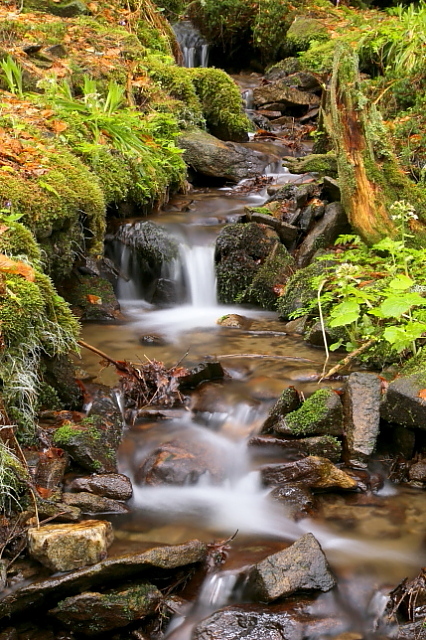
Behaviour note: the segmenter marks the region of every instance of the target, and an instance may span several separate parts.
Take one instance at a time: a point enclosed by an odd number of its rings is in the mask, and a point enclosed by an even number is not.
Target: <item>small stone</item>
[[[301,485],[289,483],[281,487],[277,487],[269,494],[272,499],[283,503],[290,508],[291,513],[305,513],[313,507],[314,501],[313,495],[309,488],[301,486]]]
[[[111,524],[107,521],[91,520],[76,524],[60,524],[46,525],[39,528],[31,528],[28,532],[28,548],[31,556],[53,571],[68,571],[96,563],[105,558],[107,550],[113,540],[113,532]]]
[[[221,326],[229,327],[247,330],[251,327],[253,321],[250,319],[238,314],[229,314],[224,316],[223,316],[217,320],[217,324]]]
[[[98,474],[90,476],[77,478],[72,481],[68,486],[69,490],[74,491],[85,491],[107,498],[114,500],[127,500],[131,498],[133,491],[131,481],[126,475],[112,473],[110,474]]]
[[[329,388],[324,388],[317,391],[305,401],[299,409],[288,414],[278,423],[274,427],[275,432],[284,435],[296,436],[300,437],[312,435],[332,435],[337,436],[343,434],[343,409],[339,395]]]
[[[220,362],[204,362],[190,370],[189,374],[179,378],[179,389],[193,389],[205,382],[224,378],[225,373]]]
[[[327,560],[318,541],[312,534],[308,532],[288,548],[270,556],[253,567],[249,574],[248,584],[251,591],[262,601],[271,602],[279,598],[286,597],[300,590],[317,590],[325,592],[335,587],[335,580],[329,569]]]
[[[426,400],[418,394],[426,387],[426,378],[424,373],[417,373],[397,378],[389,384],[386,394],[381,406],[381,418],[388,422],[410,427],[416,427],[420,429],[426,429]]]
[[[345,390],[343,403],[344,407],[346,441],[347,449],[347,462],[354,466],[365,465],[365,460],[374,452],[379,431],[381,392],[381,382],[379,377],[375,374],[360,372],[354,372],[348,377]]]
[[[284,331],[289,334],[302,335],[306,332],[306,325],[308,320],[308,316],[303,316],[292,320],[286,323],[284,327]]]
[[[80,492],[76,493],[64,493],[62,498],[64,503],[79,508],[83,514],[93,514],[108,513],[121,514],[129,512],[129,507],[119,501],[106,498],[87,492]]]
[[[322,191],[322,196],[330,202],[340,202],[341,198],[341,194],[340,189],[339,182],[335,179],[329,176],[324,176],[323,180]]]
[[[59,603],[57,607],[49,612],[51,614],[72,630],[87,636],[92,636],[125,626],[132,622],[155,612],[162,599],[162,594],[156,587],[148,583],[143,583],[138,585],[133,585],[127,589],[110,591],[106,593],[90,592],[82,593],[76,596],[69,597]]]
[[[409,477],[410,481],[421,482],[426,482],[426,458],[417,462],[410,467],[409,472]]]
[[[261,476],[265,485],[280,486],[289,483],[300,483],[313,489],[319,489],[323,490],[328,489],[354,490],[358,488],[358,483],[346,473],[331,463],[329,459],[313,456],[309,456],[301,460],[294,462],[271,465],[267,465],[261,468]]]

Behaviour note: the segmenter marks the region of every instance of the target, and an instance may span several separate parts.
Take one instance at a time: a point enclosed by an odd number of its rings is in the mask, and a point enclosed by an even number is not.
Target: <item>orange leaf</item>
[[[56,120],[55,120],[50,123],[50,128],[56,133],[60,133],[64,131],[68,128],[68,124],[64,122]]]
[[[8,273],[17,274],[21,275],[27,280],[34,283],[35,277],[35,273],[32,267],[25,263],[20,261],[16,261],[10,258],[3,254],[0,254],[0,271]]]
[[[2,234],[10,228],[8,226],[4,224],[0,224],[0,235]]]
[[[88,301],[92,304],[102,305],[102,299],[98,296],[90,294],[87,294],[86,297]]]
[[[422,399],[426,399],[426,389],[421,389],[418,394],[418,398],[419,397]]]
[[[52,491],[53,490],[44,488],[45,487],[36,486],[37,493],[42,497],[42,498],[47,499],[52,495]]]

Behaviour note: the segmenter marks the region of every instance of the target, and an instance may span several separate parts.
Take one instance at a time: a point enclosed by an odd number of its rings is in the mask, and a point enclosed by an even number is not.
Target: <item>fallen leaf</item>
[[[4,224],[0,224],[0,235],[2,234],[9,229],[9,226],[8,226]]]
[[[35,277],[35,273],[33,268],[29,265],[25,263],[20,261],[16,261],[3,254],[0,254],[0,271],[8,273],[17,274],[21,275],[27,280],[34,283]]]
[[[43,487],[37,486],[36,487],[37,492],[42,498],[47,499],[51,496],[53,492],[51,489],[47,489]]]
[[[422,399],[426,399],[426,389],[421,389],[418,394],[418,398],[419,397]]]
[[[56,133],[60,133],[64,131],[68,128],[68,124],[64,122],[56,120],[55,120],[50,123],[50,128]]]
[[[98,296],[90,294],[87,294],[86,297],[88,301],[92,304],[102,305],[102,299]]]

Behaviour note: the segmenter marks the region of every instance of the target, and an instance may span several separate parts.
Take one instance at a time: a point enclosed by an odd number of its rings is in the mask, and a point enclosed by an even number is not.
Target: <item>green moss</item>
[[[55,432],[53,436],[52,441],[55,445],[60,446],[66,445],[70,443],[72,439],[76,436],[76,430],[75,426],[67,425],[58,428]]]
[[[41,263],[41,251],[31,231],[18,222],[10,222],[7,217],[0,214],[0,223],[5,225],[8,228],[0,234],[0,253],[12,256],[25,256],[32,263],[38,265]]]
[[[253,303],[270,310],[275,310],[278,298],[278,294],[275,289],[279,285],[283,285],[293,273],[295,268],[295,264],[294,260],[283,245],[277,243],[269,255],[259,269],[248,288],[239,299],[243,302]]]
[[[292,173],[300,174],[307,173],[317,173],[321,176],[337,177],[337,160],[335,152],[333,151],[323,154],[310,154],[302,158],[294,158],[290,156],[283,158],[283,162]]]
[[[328,270],[332,268],[329,263],[323,262],[314,262],[310,265],[299,270],[287,281],[284,293],[278,300],[277,304],[277,308],[280,319],[285,320],[289,320],[291,315],[295,317],[313,313],[317,296],[318,284],[318,277],[326,274]]]
[[[286,37],[289,44],[293,49],[295,51],[301,51],[306,50],[313,41],[317,42],[323,42],[329,39],[329,36],[326,28],[321,22],[313,18],[302,17],[298,16],[293,22],[287,32]]]
[[[264,215],[272,216],[272,212],[268,207],[264,206],[260,207],[247,207],[247,210],[251,213],[258,213]]]
[[[329,413],[329,401],[333,399],[334,393],[332,390],[324,388],[317,391],[305,401],[301,407],[295,411],[288,414],[285,419],[286,426],[294,436],[306,436],[311,435],[317,432],[317,425],[327,420]]]
[[[190,70],[196,92],[201,102],[203,112],[209,132],[221,139],[242,142],[248,140],[248,131],[252,130],[252,124],[242,110],[242,103],[240,90],[233,80],[222,70],[211,68],[197,68]]]
[[[0,511],[3,515],[7,515],[16,510],[21,508],[23,498],[29,479],[27,471],[19,460],[3,442],[0,442]]]

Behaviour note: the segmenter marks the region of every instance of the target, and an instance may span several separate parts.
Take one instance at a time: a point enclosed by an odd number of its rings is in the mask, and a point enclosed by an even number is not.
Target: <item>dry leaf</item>
[[[0,224],[0,235],[2,234],[10,228],[10,227],[4,224]]]
[[[422,399],[426,399],[426,389],[421,389],[418,394],[418,397]]]
[[[47,489],[43,487],[37,486],[36,487],[37,492],[42,498],[46,499],[50,498],[53,492],[52,489]]]
[[[16,261],[10,258],[3,254],[0,254],[0,271],[8,273],[17,274],[21,275],[27,280],[34,283],[35,277],[35,273],[32,267],[25,263],[20,261]]]
[[[90,294],[87,294],[86,297],[88,301],[92,304],[102,305],[102,299],[98,296]]]
[[[68,124],[64,122],[56,120],[55,120],[50,123],[50,128],[56,133],[60,133],[64,131],[68,128]]]

